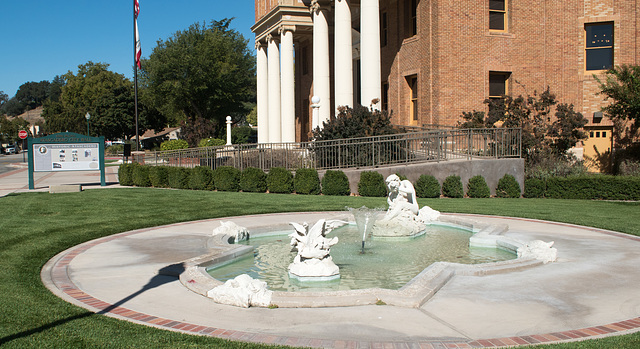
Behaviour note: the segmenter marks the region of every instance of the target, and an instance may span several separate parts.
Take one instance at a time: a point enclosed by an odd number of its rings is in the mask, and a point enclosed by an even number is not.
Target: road
[[[4,154],[0,155],[0,174],[8,172],[16,169],[16,167],[9,166],[11,165],[9,164],[18,163],[22,163],[23,161],[23,154],[25,162],[27,159],[28,153],[21,153],[19,154],[4,155]]]

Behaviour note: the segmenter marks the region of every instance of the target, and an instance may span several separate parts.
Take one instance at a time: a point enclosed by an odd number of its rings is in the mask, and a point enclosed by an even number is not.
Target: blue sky
[[[110,64],[109,69],[133,80],[133,0],[66,0],[58,1],[44,0],[22,1],[1,0],[0,5],[0,32],[2,36],[0,43],[0,89],[12,98],[21,84],[31,81],[52,80],[55,76],[77,71],[77,66],[90,61]],[[159,0],[140,0],[140,14],[138,21],[143,57],[148,57],[159,39],[166,39],[177,31],[187,29],[192,23],[236,17],[231,26],[250,40],[249,47],[255,38],[249,27],[254,23],[254,2],[249,0],[197,0],[181,1]]]

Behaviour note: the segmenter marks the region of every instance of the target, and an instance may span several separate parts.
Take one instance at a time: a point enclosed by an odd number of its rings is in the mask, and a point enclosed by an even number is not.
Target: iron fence
[[[242,170],[248,167],[255,167],[267,171],[273,167],[282,167],[292,170],[300,168],[333,169],[359,168],[422,162],[480,158],[509,158],[521,156],[521,130],[516,128],[493,128],[491,129],[463,129],[428,131],[360,138],[292,143],[269,143],[195,148],[165,151],[146,152],[134,155],[134,161],[145,164],[188,167],[207,166],[213,169],[222,166],[231,166]]]

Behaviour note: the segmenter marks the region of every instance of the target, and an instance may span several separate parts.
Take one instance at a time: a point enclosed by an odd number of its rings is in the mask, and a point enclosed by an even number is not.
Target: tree
[[[122,75],[108,70],[108,64],[89,62],[79,66],[77,74],[69,72],[62,77],[66,83],[61,88],[59,101],[47,100],[42,116],[46,121],[46,128],[48,133],[69,131],[85,134],[87,127],[86,113],[90,113],[91,135],[102,135],[108,139],[129,138],[135,135],[133,83]],[[139,133],[143,132],[150,127],[160,127],[164,126],[164,121],[158,114],[143,108],[139,118]]]
[[[16,93],[15,97],[19,103],[29,110],[34,109],[38,107],[43,105],[45,101],[49,96],[50,90],[50,85],[51,85],[49,81],[44,80],[40,82],[28,82],[21,85]]]
[[[556,118],[549,128],[548,137],[547,141],[550,147],[555,154],[561,156],[566,156],[568,150],[573,147],[579,140],[586,139],[588,135],[583,128],[588,122],[583,116],[582,114],[573,110],[573,104],[562,103],[557,105],[555,114]]]
[[[321,141],[326,140],[366,137],[392,134],[396,133],[386,112],[372,110],[360,105],[358,105],[353,108],[343,107],[338,108],[339,114],[328,122],[323,122],[323,129],[317,128],[313,131],[315,140]]]
[[[602,108],[602,111],[614,119],[629,120],[634,122],[636,128],[640,126],[640,66],[636,65],[623,65],[619,66],[615,66],[606,71],[606,79],[603,83],[597,76],[594,76],[600,85],[600,94],[605,96],[605,100],[611,100],[610,104]]]
[[[140,79],[144,92],[144,98],[167,117],[173,125],[185,120],[187,124],[195,124],[200,119],[209,120],[216,128],[223,124],[228,114],[237,120],[249,111],[246,104],[255,98],[255,60],[247,47],[247,40],[238,32],[229,28],[232,19],[224,19],[220,21],[213,21],[208,25],[195,23],[186,30],[177,32],[165,41],[159,40],[149,58],[142,61],[142,68]],[[206,138],[214,135],[215,131],[202,137]]]

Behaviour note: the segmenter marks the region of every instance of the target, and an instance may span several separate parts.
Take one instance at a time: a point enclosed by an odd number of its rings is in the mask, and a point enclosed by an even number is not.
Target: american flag
[[[135,38],[135,62],[139,69],[141,69],[141,46],[137,23],[137,19],[140,11],[139,0],[134,0],[134,16]]]

